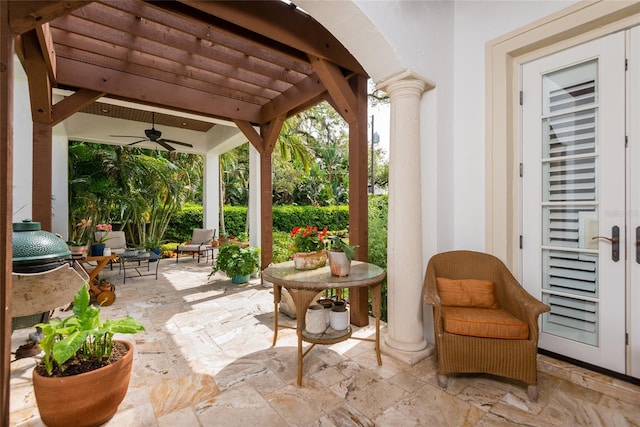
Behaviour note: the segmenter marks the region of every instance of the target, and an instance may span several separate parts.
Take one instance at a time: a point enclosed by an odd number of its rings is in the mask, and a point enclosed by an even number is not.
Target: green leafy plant
[[[90,304],[89,286],[85,283],[79,291],[75,294],[73,304],[73,315],[63,320],[52,320],[48,323],[42,323],[37,325],[42,331],[43,337],[39,344],[44,352],[43,364],[49,376],[53,373],[54,367],[58,366],[63,370],[65,362],[73,358],[81,360],[95,359],[99,361],[108,360],[113,349],[113,335],[117,333],[130,334],[145,331],[144,325],[130,317],[119,319],[109,319],[103,322],[100,318],[100,308]]]
[[[359,245],[353,246],[346,243],[341,237],[337,236],[329,236],[328,250],[339,252],[344,252],[349,260],[354,260],[356,255],[355,250]]]
[[[211,274],[219,270],[225,272],[229,277],[250,275],[258,270],[260,266],[260,249],[255,247],[241,247],[234,244],[228,243],[221,246],[216,259],[216,263]]]
[[[159,249],[163,246],[164,240],[156,236],[146,236],[145,240],[144,245],[147,249]]]

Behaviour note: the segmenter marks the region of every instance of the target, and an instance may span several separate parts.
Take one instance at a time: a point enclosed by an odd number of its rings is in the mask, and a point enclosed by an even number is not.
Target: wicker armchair
[[[537,401],[537,368],[538,316],[551,309],[533,297],[521,286],[502,262],[492,255],[470,251],[452,251],[435,255],[429,261],[425,277],[423,292],[425,304],[433,305],[435,341],[437,356],[438,384],[443,388],[447,388],[447,375],[457,373],[486,373],[518,380],[528,384],[528,394],[531,401]],[[445,331],[443,315],[443,307],[438,290],[437,277],[453,279],[481,279],[495,283],[495,297],[499,308],[506,311],[524,323],[526,339],[501,339],[455,334]],[[525,324],[529,327],[527,334]]]

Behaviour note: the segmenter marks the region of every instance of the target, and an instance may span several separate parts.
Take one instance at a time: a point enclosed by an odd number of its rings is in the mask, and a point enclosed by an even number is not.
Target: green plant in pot
[[[228,243],[221,246],[216,259],[216,263],[211,274],[219,270],[225,272],[226,275],[232,278],[232,282],[238,284],[247,282],[251,274],[259,270],[260,264],[260,249],[255,247],[242,247],[238,245]]]
[[[349,275],[350,271],[351,261],[355,259],[356,254],[355,249],[359,246],[352,246],[348,244],[339,236],[329,236],[328,251],[327,252],[331,274],[337,276],[341,277]]]
[[[43,337],[39,344],[45,354],[42,360],[33,370],[33,386],[42,422],[50,427],[63,426],[97,426],[103,424],[112,418],[127,392],[133,359],[133,346],[130,342],[113,339],[115,333],[130,334],[145,331],[144,326],[134,318],[110,319],[102,322],[100,318],[100,308],[90,304],[90,295],[86,282],[73,298],[73,315],[63,320],[55,320],[37,325],[42,331]]]

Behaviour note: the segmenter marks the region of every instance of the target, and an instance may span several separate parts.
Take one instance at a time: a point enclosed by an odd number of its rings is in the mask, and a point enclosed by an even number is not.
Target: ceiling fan
[[[158,144],[170,152],[176,149],[168,143],[189,147],[193,147],[193,145],[188,143],[167,139],[161,138],[162,132],[155,129],[155,112],[152,112],[152,125],[151,129],[147,129],[144,131],[146,136],[144,137],[140,136],[122,135],[108,135],[111,137],[134,138],[143,138],[139,140],[128,144],[127,145],[129,146],[137,144],[144,141],[149,141],[154,142]]]

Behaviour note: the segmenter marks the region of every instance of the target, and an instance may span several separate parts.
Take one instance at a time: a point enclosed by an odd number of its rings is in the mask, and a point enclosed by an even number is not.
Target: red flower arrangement
[[[294,227],[291,232],[292,243],[290,247],[293,253],[304,252],[312,252],[325,249],[325,242],[329,234],[326,227],[321,230],[317,229],[319,228],[308,225],[305,227]]]

